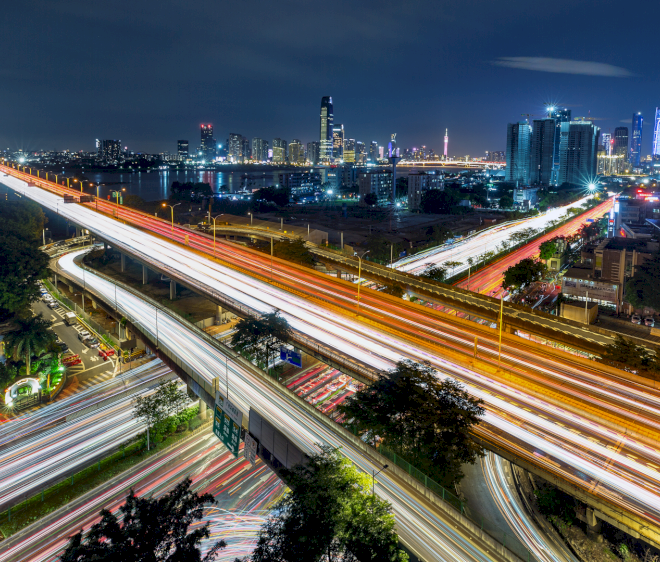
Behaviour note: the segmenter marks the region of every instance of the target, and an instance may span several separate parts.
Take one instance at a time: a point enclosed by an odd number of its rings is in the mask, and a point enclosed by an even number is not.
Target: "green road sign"
[[[216,394],[216,401],[214,411],[213,430],[214,434],[218,437],[234,456],[238,457],[238,452],[241,434],[242,412],[237,408],[228,400],[221,396],[219,390]]]

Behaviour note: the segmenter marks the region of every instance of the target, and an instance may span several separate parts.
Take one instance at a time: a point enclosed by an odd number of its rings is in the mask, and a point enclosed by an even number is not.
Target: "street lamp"
[[[212,218],[213,222],[213,253],[215,256],[216,240],[216,222],[217,218],[218,218],[224,215],[225,214],[221,214],[217,216]]]
[[[389,465],[385,464],[380,470],[376,472],[372,470],[372,496],[376,495],[375,494],[375,476],[376,476],[386,469],[387,469]]]
[[[116,217],[119,218],[119,211],[118,213],[119,207],[119,200],[121,193],[126,191],[126,188],[122,188],[121,191],[117,190],[116,190],[112,192],[112,196],[115,197],[116,201]]]
[[[181,204],[182,203],[178,203],[174,205],[169,205],[165,203],[163,203],[162,206],[165,207],[170,207],[171,211],[171,230],[173,233],[173,211],[174,207],[175,207]],[[215,240],[214,242],[214,249],[215,247]],[[214,235],[214,240],[215,238],[215,233]]]
[[[251,227],[253,224],[253,216],[252,212],[247,213],[249,214],[251,218],[250,225]]]
[[[360,288],[361,270],[361,266],[362,258],[371,250],[366,250],[360,255],[356,252],[354,252],[354,255],[358,257],[359,263],[358,279],[357,281],[358,285],[357,292],[357,308],[359,312],[360,302]]]

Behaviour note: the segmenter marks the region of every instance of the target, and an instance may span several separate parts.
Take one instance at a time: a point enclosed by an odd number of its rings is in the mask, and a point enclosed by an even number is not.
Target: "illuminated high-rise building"
[[[251,148],[251,156],[253,161],[258,162],[262,162],[267,161],[268,157],[268,142],[260,138],[253,138]]]
[[[597,151],[601,130],[590,121],[581,120],[561,124],[559,184],[568,183],[579,185],[584,185],[591,182],[597,173]]]
[[[333,157],[333,105],[331,96],[326,96],[322,98],[321,106],[320,119],[320,161],[323,163],[329,163]]]
[[[612,137],[611,133],[601,133],[601,145],[603,146],[606,156],[612,156]]]
[[[551,181],[552,185],[557,185],[559,180],[560,152],[561,124],[566,122],[570,122],[572,117],[571,110],[566,108],[561,109],[550,105],[547,109],[549,118],[555,119],[554,151],[553,152],[553,175]]]
[[[334,160],[341,160],[343,157],[343,147],[345,134],[343,124],[334,124],[333,127],[333,148],[332,146]]]
[[[448,140],[449,142],[448,135],[448,130],[447,128],[445,133],[444,140],[444,153],[443,151],[444,158],[446,161],[448,154]]]
[[[344,162],[349,163],[354,163],[356,160],[356,141],[353,139],[345,139],[344,143],[343,152],[343,156]]]
[[[320,141],[312,141],[307,143],[307,161],[316,166],[319,162],[320,154]]]
[[[238,163],[243,162],[243,136],[239,134],[234,133],[230,133],[228,138],[227,149],[228,158],[230,162]]]
[[[643,121],[643,117],[640,112],[633,114],[632,127],[632,136],[630,140],[629,157],[629,161],[632,166],[636,167],[640,167]]]
[[[507,128],[506,167],[506,181],[514,182],[520,186],[529,185],[530,178],[531,128],[527,120],[515,123],[508,123]]]
[[[201,126],[201,143],[202,157],[206,160],[213,160],[216,155],[216,142],[213,136],[213,128],[212,124],[204,125],[203,123]]]
[[[273,162],[285,162],[287,157],[287,143],[284,139],[277,138],[273,140],[272,151],[272,158]]]
[[[654,127],[653,143],[652,150],[652,157],[660,157],[660,107],[656,107]]]
[[[357,141],[355,144],[355,162],[360,165],[366,164],[367,158],[366,147],[363,142]]]
[[[304,147],[300,140],[294,138],[288,146],[289,159],[289,163],[294,164],[304,163]]]
[[[189,157],[189,141],[187,140],[178,140],[177,143],[177,153],[179,157],[184,159]]]
[[[119,161],[121,153],[121,140],[101,140],[96,142],[98,150],[97,157],[98,159],[106,163],[115,163]]]
[[[555,134],[555,120],[551,118],[545,119],[537,119],[533,121],[533,125],[531,145],[530,185],[550,185],[552,181],[554,156]]]
[[[369,153],[368,160],[373,163],[376,163],[378,158],[378,143],[375,141],[371,141],[369,148]]]
[[[614,143],[613,145],[614,155],[619,156],[623,158],[627,157],[628,150],[629,136],[629,131],[628,127],[616,127],[614,133]]]

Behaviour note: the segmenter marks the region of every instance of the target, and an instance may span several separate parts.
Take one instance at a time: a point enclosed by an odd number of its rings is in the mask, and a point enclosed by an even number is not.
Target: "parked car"
[[[59,303],[55,300],[51,300],[48,304],[48,307],[52,309],[58,308],[59,307]]]
[[[654,319],[652,316],[648,316],[644,318],[644,324],[649,327],[654,327]]]
[[[641,324],[641,316],[640,316],[637,314],[633,314],[631,318],[631,322],[635,324]]]
[[[91,335],[88,331],[84,330],[78,333],[78,337],[79,341],[83,342],[86,339],[91,337]]]
[[[64,353],[68,351],[69,349],[68,345],[64,342],[63,341],[59,341],[55,343],[60,349],[62,353]]]
[[[49,294],[45,294],[47,295],[43,295],[42,300],[46,303],[47,303],[54,300],[52,296]]]

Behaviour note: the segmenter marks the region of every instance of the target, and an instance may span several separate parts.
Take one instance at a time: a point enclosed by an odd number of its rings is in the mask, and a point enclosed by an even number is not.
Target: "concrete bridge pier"
[[[224,310],[221,305],[217,305],[216,316],[216,321],[217,323],[221,323],[223,321],[224,317]]]
[[[170,281],[170,300],[175,300],[176,296],[176,282],[173,278]]]
[[[148,268],[144,265],[142,265],[142,284],[144,285],[148,284]]]
[[[82,231],[80,227],[76,226],[75,229],[75,234],[76,238],[81,236]]]
[[[207,416],[207,406],[203,399],[201,397],[199,400],[199,409],[200,417],[205,420]]]

